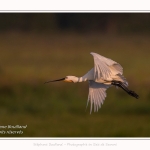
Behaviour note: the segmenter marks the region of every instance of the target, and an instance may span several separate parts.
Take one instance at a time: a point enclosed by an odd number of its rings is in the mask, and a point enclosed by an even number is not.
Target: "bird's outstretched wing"
[[[92,81],[93,80],[89,80],[89,92],[87,104],[88,106],[89,100],[91,104],[90,113],[92,112],[93,104],[94,106],[94,112],[97,111],[99,111],[97,110],[101,107],[101,103],[102,105],[106,97],[106,92],[107,88],[108,88],[112,85],[106,85]]]
[[[105,80],[109,79],[112,75],[120,74],[121,75],[123,74],[123,70],[122,66],[118,63],[108,58],[102,56],[96,53],[93,53],[93,52],[89,54],[93,55],[94,61],[94,77],[95,81],[99,82],[98,81],[102,78]]]

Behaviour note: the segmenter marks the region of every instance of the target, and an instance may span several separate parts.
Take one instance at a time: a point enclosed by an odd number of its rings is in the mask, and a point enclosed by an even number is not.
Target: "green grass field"
[[[14,125],[27,125],[27,129],[22,129],[23,134],[0,134],[1,137],[150,137],[150,59],[150,37],[145,35],[127,35],[121,36],[87,34],[86,35],[70,33],[50,34],[10,32],[6,33],[1,33],[0,38],[0,122],[0,126]],[[138,100],[126,94],[123,90],[113,87],[107,90],[107,97],[98,113],[93,112],[90,116],[90,107],[86,108],[88,93],[88,83],[76,83],[76,84],[63,82],[51,83],[46,85],[44,82],[50,80],[64,77],[68,75],[82,76],[93,67],[93,59],[89,52],[96,52],[104,56],[112,59],[120,63],[124,69],[124,75],[127,79],[129,83],[129,89],[136,91],[140,97]],[[1,127],[0,131],[7,131],[8,129],[3,129]],[[9,130],[15,131],[21,129],[9,129]]]

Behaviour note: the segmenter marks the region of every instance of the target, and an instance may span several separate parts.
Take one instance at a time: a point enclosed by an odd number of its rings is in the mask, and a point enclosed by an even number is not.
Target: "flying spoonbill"
[[[91,104],[90,111],[91,114],[93,106],[94,104],[94,112],[99,110],[98,109],[100,108],[104,101],[106,97],[106,90],[110,87],[114,85],[114,86],[122,88],[122,89],[130,95],[138,99],[139,97],[135,92],[130,90],[127,88],[128,84],[128,83],[124,76],[123,75],[123,70],[122,66],[118,63],[110,59],[93,52],[89,53],[92,55],[93,55],[94,61],[94,67],[83,76],[81,77],[71,76],[67,76],[63,78],[55,80],[53,80],[45,82],[46,83],[59,81],[63,81],[76,83],[79,82],[88,81],[89,83],[89,91],[87,105],[88,105],[89,100]]]

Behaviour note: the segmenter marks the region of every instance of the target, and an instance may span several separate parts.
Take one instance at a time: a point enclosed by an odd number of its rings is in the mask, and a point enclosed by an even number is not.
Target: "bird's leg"
[[[138,99],[139,97],[135,92],[128,89],[121,81],[116,81],[114,80],[110,83],[113,85],[117,86],[121,88],[125,91],[130,95]]]

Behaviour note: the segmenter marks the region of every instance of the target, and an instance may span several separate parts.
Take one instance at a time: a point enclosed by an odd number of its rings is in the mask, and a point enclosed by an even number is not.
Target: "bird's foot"
[[[130,95],[136,98],[137,100],[139,97],[139,95],[138,95],[133,91],[130,90],[128,93]]]
[[[122,82],[113,80],[111,83],[113,85],[117,86],[121,88],[125,91],[130,95],[136,98],[137,100],[139,97],[135,92],[128,89]]]

